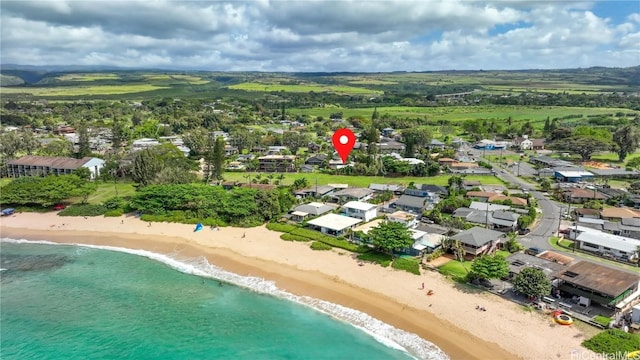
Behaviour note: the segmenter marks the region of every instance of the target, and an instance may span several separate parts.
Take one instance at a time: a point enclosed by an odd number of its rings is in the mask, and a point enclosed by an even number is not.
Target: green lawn
[[[99,182],[97,190],[91,195],[87,199],[88,203],[93,204],[100,204],[106,200],[112,197],[116,196],[116,190],[113,183],[109,183]],[[134,183],[117,183],[118,196],[122,197],[131,196],[135,193]],[[83,199],[76,197],[74,198],[68,199],[69,202],[74,203],[79,203]]]
[[[463,263],[457,260],[452,260],[441,266],[437,269],[444,275],[448,275],[452,276],[455,280],[459,280],[464,279],[467,275],[471,267],[472,262],[466,261]]]
[[[618,163],[618,154],[613,152],[602,152],[604,153],[600,153],[592,155],[591,158],[592,160],[599,161],[615,163]],[[626,164],[628,162],[632,159],[638,157],[640,157],[640,151],[637,151],[633,153],[628,155],[625,159],[624,163]]]
[[[402,184],[407,185],[411,182],[418,184],[448,185],[448,180],[451,175],[443,175],[432,177],[404,177],[396,178],[376,176],[357,176],[335,175],[316,173],[284,173],[283,185],[291,185],[295,179],[306,178],[311,185],[315,184],[317,179],[318,185],[335,184],[347,184],[354,187],[367,187],[372,183]],[[223,174],[224,181],[234,181],[247,182],[246,176],[249,175],[249,179],[255,178],[259,173],[227,172]],[[464,178],[467,180],[477,180],[486,185],[502,185],[502,181],[493,176],[469,175]],[[275,173],[271,183],[277,179],[280,174]],[[266,178],[268,174],[260,173],[262,180]]]

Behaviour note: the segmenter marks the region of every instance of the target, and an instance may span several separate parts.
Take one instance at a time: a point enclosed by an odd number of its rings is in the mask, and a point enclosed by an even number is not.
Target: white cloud
[[[638,54],[640,13],[623,14],[627,22],[616,23],[598,14],[592,2],[507,0],[501,1],[427,0],[370,1],[304,1],[204,2],[158,1],[106,2],[54,1],[4,1],[0,3],[1,62],[41,65],[62,64],[87,64],[225,70],[303,71],[384,71],[407,70],[553,68],[597,66],[631,66],[640,64]]]

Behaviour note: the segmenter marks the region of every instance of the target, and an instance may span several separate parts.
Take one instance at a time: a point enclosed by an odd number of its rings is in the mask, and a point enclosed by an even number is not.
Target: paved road
[[[525,235],[519,239],[522,244],[527,247],[536,247],[542,249],[552,249],[548,242],[548,238],[556,234],[560,220],[561,207],[556,203],[550,200],[540,192],[535,190],[533,185],[515,176],[502,168],[495,167],[498,177],[508,182],[521,186],[521,189],[529,191],[532,196],[537,200],[542,213],[542,217],[535,228],[529,234]]]

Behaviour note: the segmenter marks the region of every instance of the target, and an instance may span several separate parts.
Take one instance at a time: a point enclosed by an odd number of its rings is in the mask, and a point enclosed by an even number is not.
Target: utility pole
[[[517,176],[519,177],[520,175],[520,165],[521,161],[518,162]]]

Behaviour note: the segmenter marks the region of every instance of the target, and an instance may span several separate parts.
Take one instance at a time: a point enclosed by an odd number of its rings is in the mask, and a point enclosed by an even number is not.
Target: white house
[[[343,205],[342,209],[344,213],[351,217],[361,219],[367,222],[373,220],[377,215],[377,205],[372,204],[363,202],[355,201],[350,201]]]
[[[596,230],[591,228],[580,226],[573,226],[569,228],[569,238],[574,240],[579,244],[579,248],[588,251],[597,253],[601,255],[611,256],[626,260],[632,260],[638,256],[637,250],[640,245],[640,240],[611,234]]]
[[[135,151],[143,150],[152,147],[159,145],[160,145],[160,142],[154,139],[148,138],[141,138],[143,139],[138,139],[133,142],[132,146],[132,150]]]
[[[387,220],[391,222],[395,222],[400,223],[404,225],[408,228],[414,228],[418,224],[416,215],[403,211],[396,211],[396,212],[386,215]]]
[[[362,220],[346,216],[331,213],[327,214],[307,222],[307,225],[314,229],[318,230],[324,234],[336,236],[340,236],[344,234],[347,230],[352,228],[357,224],[362,222]]]
[[[7,173],[8,177],[16,178],[24,176],[60,175],[71,174],[77,169],[81,167],[89,168],[91,174],[91,178],[94,179],[99,176],[101,170],[104,165],[105,161],[98,158],[85,157],[81,159],[77,159],[64,157],[52,157],[27,155],[18,159],[8,160],[6,164]]]

